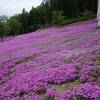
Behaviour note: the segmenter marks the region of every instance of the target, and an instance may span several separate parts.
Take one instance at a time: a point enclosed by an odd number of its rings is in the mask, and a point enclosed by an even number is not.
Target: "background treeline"
[[[32,9],[28,12],[23,9],[21,14],[19,14],[12,16],[9,18],[6,16],[0,16],[0,33],[1,41],[3,41],[3,37],[6,36],[14,36],[19,34],[23,34],[29,32],[34,31],[42,27],[47,27],[51,25],[60,25],[67,24],[78,21],[95,17],[97,10],[97,0],[44,0],[41,5],[36,8],[32,7]]]

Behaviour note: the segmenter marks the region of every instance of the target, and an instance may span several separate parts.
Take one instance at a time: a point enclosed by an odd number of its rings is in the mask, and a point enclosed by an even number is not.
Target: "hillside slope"
[[[93,100],[99,98],[98,100],[100,99],[100,28],[96,29],[96,21],[94,20],[90,20],[82,22],[81,22],[68,25],[61,27],[53,27],[23,35],[18,36],[11,40],[0,43],[0,100],[50,100],[54,98],[54,100],[70,100],[69,97],[72,100]]]

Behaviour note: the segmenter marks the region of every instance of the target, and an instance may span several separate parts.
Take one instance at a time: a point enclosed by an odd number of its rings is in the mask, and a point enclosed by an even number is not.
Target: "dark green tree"
[[[0,20],[0,36],[2,43],[3,41],[4,33],[3,24]]]
[[[12,18],[8,21],[9,28],[10,34],[10,35],[14,36],[20,33],[21,29],[21,23],[19,23],[16,19]]]
[[[28,12],[26,12],[25,7],[22,11],[22,14],[19,15],[19,20],[22,25],[22,31],[23,33],[28,32],[28,19],[29,15],[28,17]]]

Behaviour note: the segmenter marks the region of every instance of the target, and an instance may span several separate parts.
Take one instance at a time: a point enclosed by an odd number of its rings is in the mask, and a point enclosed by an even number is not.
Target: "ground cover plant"
[[[12,39],[7,41],[1,42],[0,43],[0,100],[100,100],[100,29],[96,27],[96,22],[97,23],[95,19],[91,20],[90,20],[63,26],[64,27],[58,27],[58,26],[48,28],[27,34],[22,35],[15,37]]]

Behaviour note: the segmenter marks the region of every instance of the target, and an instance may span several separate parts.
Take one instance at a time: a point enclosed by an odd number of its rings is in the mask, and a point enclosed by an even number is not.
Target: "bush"
[[[59,11],[55,11],[51,14],[53,15],[52,18],[51,24],[52,22],[52,24],[61,25],[66,24],[66,18],[63,14],[63,11],[57,12]]]
[[[91,11],[87,10],[83,12],[82,15],[84,18],[90,18],[94,16]]]
[[[36,31],[38,29],[42,28],[44,26],[41,24],[37,24],[35,25],[30,25],[28,29],[28,30],[32,32],[32,31]]]

